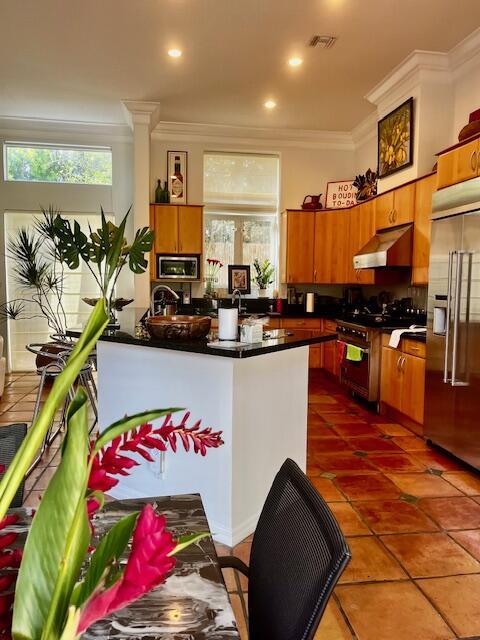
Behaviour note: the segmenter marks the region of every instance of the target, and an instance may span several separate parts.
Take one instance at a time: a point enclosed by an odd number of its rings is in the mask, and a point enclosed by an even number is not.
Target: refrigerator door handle
[[[450,336],[451,305],[452,289],[453,256],[457,252],[453,251],[450,251],[448,257],[448,270],[447,293],[446,321],[445,338],[444,368],[443,382],[447,385],[450,381],[449,374],[449,358]]]
[[[453,331],[452,362],[452,367],[451,386],[468,386],[468,382],[461,381],[457,379],[458,344],[460,318],[461,310],[462,277],[464,251],[459,251],[456,255],[456,276],[455,291],[454,308]]]

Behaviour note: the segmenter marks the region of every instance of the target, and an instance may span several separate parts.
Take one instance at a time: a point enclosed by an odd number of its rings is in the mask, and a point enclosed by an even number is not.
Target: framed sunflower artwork
[[[378,177],[381,178],[392,174],[413,164],[413,96],[383,118],[378,123]]]

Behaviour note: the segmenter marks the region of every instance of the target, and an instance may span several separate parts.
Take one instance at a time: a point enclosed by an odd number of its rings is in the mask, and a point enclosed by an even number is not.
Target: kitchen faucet
[[[240,290],[236,288],[236,289],[233,290],[231,298],[232,303],[234,305],[236,296],[238,296],[238,313],[240,314],[243,310],[241,302],[242,302],[242,298]]]
[[[154,287],[151,293],[151,297],[150,312],[151,316],[155,316],[155,295],[158,291],[162,290],[171,293],[174,298],[176,302],[180,299],[179,295],[169,287],[163,284],[159,284]]]

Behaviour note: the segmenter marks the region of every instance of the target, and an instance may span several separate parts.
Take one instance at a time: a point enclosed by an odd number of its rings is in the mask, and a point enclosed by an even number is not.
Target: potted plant
[[[195,454],[205,455],[208,449],[222,446],[221,433],[208,428],[201,429],[199,423],[188,427],[188,412],[180,422],[174,423],[172,417],[180,408],[160,408],[125,417],[108,427],[93,441],[89,440],[87,413],[87,394],[80,385],[68,407],[65,438],[61,450],[61,461],[46,490],[35,514],[23,549],[10,549],[17,536],[14,528],[0,536],[0,566],[9,570],[0,576],[0,629],[3,636],[26,640],[74,640],[96,621],[129,604],[165,581],[175,562],[175,555],[188,545],[199,540],[204,534],[192,535],[175,540],[165,528],[165,518],[148,505],[139,513],[130,514],[115,524],[92,550],[92,515],[104,506],[104,493],[116,484],[115,474],[125,475],[138,462],[129,456],[133,452],[152,461],[151,451],[175,450],[178,443]],[[102,297],[97,303],[63,370],[57,377],[41,410],[0,482],[0,529],[16,524],[17,516],[13,514],[6,516],[7,510],[47,431],[53,417],[61,406],[109,321],[107,301]],[[102,284],[107,292],[111,291],[118,257],[125,247],[123,232],[103,236],[102,254],[106,256]],[[120,560],[132,541],[127,564],[121,565]],[[77,247],[71,247],[70,262],[74,264]],[[133,261],[143,267],[139,252],[134,254]],[[151,422],[161,417],[164,421],[154,429]],[[74,227],[77,243],[79,236],[78,229]]]
[[[268,259],[264,260],[261,264],[257,257],[255,259],[253,265],[255,270],[255,274],[253,280],[257,285],[259,289],[259,297],[266,297],[267,291],[268,286],[274,282],[275,267],[272,265]]]

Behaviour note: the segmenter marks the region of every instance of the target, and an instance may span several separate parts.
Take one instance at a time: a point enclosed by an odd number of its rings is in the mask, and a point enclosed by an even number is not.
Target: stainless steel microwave
[[[200,278],[200,255],[183,256],[163,255],[157,255],[157,278],[161,280],[196,280]]]

